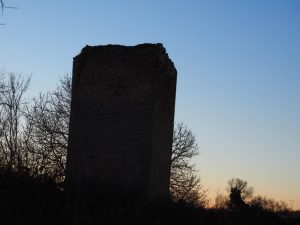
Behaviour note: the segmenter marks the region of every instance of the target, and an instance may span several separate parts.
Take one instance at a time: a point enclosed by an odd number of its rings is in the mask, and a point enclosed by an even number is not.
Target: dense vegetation
[[[259,224],[298,225],[300,221],[300,212],[285,211],[275,212],[260,206],[247,204],[235,205],[239,198],[231,201],[227,208],[211,209],[196,207],[185,202],[170,202],[162,205],[158,205],[153,203],[147,203],[140,201],[139,204],[132,204],[132,201],[123,202],[118,202],[112,199],[104,199],[103,203],[99,208],[98,216],[102,216],[102,220],[103,224],[120,224],[127,225],[157,224],[161,224],[165,225],[170,224],[181,225],[186,224],[199,225],[204,224],[225,225],[236,224],[255,225]],[[25,171],[13,172],[1,169],[0,174],[0,181],[1,185],[0,190],[0,211],[0,221],[2,225],[26,224],[35,225],[66,224],[64,200],[65,194],[62,188],[50,178],[46,176],[33,176]]]

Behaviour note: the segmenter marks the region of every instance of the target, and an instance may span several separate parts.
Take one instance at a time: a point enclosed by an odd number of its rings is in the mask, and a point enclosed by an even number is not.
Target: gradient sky
[[[0,69],[25,75],[32,74],[32,81],[29,95],[33,96],[40,92],[54,89],[60,77],[72,71],[72,59],[86,45],[115,44],[134,45],[145,42],[156,43],[163,43],[178,70],[178,83],[175,120],[179,122],[184,122],[196,135],[201,154],[196,160],[203,185],[208,188],[210,195],[214,196],[217,190],[223,191],[229,178],[238,177],[248,181],[255,189],[255,193],[287,201],[293,205],[295,209],[300,209],[300,1],[296,0],[253,0],[249,1],[235,0],[182,1],[178,0],[144,0],[104,1],[54,0],[50,1],[26,0],[6,0],[8,6],[18,6],[16,10],[6,9],[0,17],[0,23],[7,23],[0,27]]]

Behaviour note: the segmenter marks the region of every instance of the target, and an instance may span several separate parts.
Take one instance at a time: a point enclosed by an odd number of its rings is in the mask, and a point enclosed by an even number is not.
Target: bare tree
[[[252,197],[254,191],[253,187],[249,187],[248,184],[248,182],[243,180],[239,178],[232,178],[232,179],[228,181],[228,186],[227,190],[231,192],[236,190],[240,193],[241,199],[245,201],[246,200]]]
[[[24,154],[24,150],[22,146],[23,130],[23,111],[25,104],[24,95],[28,88],[30,82],[30,78],[24,79],[19,75],[12,73],[7,74],[7,79],[4,78],[1,85],[2,89],[0,93],[0,155],[2,164],[12,170],[19,170],[25,166],[23,154]]]
[[[37,161],[39,161],[39,172],[49,173],[61,178],[64,176],[66,154],[67,148],[69,116],[70,116],[71,90],[71,77],[66,75],[60,82],[57,88],[54,92],[43,94],[33,100],[33,104],[28,111],[27,116],[29,126],[29,130],[32,134],[32,142],[39,145],[34,147],[37,155],[39,155]],[[195,165],[189,162],[193,157],[199,154],[194,134],[187,127],[180,123],[175,127],[173,140],[171,164],[171,181],[170,190],[175,201],[184,200],[188,202],[195,202],[200,199],[202,205],[206,192],[200,184],[200,179],[196,173]]]
[[[60,80],[60,83],[55,91],[44,94],[40,94],[38,97],[33,99],[33,104],[28,108],[26,116],[27,120],[27,131],[30,135],[28,142],[29,149],[33,149],[35,156],[35,173],[46,173],[61,182],[64,178],[65,167],[68,142],[68,131],[70,111],[71,91],[71,77],[66,76]]]
[[[227,191],[229,192],[229,208],[234,209],[240,209],[246,206],[246,201],[250,199],[252,196],[254,191],[253,187],[249,187],[248,184],[248,182],[243,180],[239,178],[232,178],[230,181],[229,179]]]
[[[195,137],[191,130],[186,127],[183,123],[178,123],[175,127],[173,134],[172,156],[171,159],[171,168],[170,189],[171,195],[174,201],[183,201],[189,204],[200,206],[204,206],[208,203],[207,194],[207,190],[204,189],[200,182],[200,178],[197,174],[197,171],[194,164],[190,162],[192,158],[198,155],[199,153],[198,145],[197,145]]]
[[[229,199],[226,195],[222,193],[218,190],[216,194],[214,207],[217,209],[222,210],[227,208],[229,204]]]
[[[279,200],[281,201],[277,201],[271,198],[269,198],[261,196],[254,196],[256,197],[252,198],[249,204],[253,207],[259,208],[267,211],[272,212],[282,213],[287,212],[292,210],[285,201]]]
[[[45,173],[50,174],[61,180],[64,178],[65,164],[67,148],[69,118],[70,114],[71,92],[71,77],[67,75],[60,82],[57,88],[54,92],[43,94],[33,100],[33,104],[28,111],[27,116],[29,127],[29,134],[31,131],[31,141],[35,144],[34,148],[36,152],[36,161],[39,166],[35,169],[40,173]],[[171,164],[171,176],[170,189],[172,197],[176,201],[182,200],[188,203],[204,206],[207,202],[207,193],[200,183],[200,179],[197,175],[195,165],[190,162],[192,158],[199,154],[197,145],[194,134],[187,127],[180,123],[175,127],[173,140]]]
[[[27,104],[25,117],[21,119],[23,110],[25,106],[23,99],[23,95],[27,89],[29,84],[29,79],[25,80],[11,73],[9,77],[9,82],[2,83],[0,116],[1,124],[0,128],[1,134],[1,150],[0,155],[9,167],[28,167],[33,175],[42,174],[46,174],[51,176],[59,182],[64,180],[66,158],[68,143],[68,138],[71,96],[71,77],[67,75],[61,79],[57,88],[52,92],[41,94],[32,100],[31,105]],[[183,201],[189,204],[200,206],[205,206],[207,203],[207,192],[200,183],[200,179],[195,168],[195,164],[191,163],[191,159],[199,154],[198,148],[194,134],[184,124],[178,123],[174,130],[171,163],[171,168],[170,191],[174,201]],[[24,122],[21,129],[21,120]]]
[[[4,101],[3,98],[4,92],[6,91],[4,77],[4,72],[2,71],[0,71],[0,122],[2,121],[3,108],[1,103]],[[3,136],[3,132],[4,132],[3,128],[4,128],[2,123],[0,123],[0,138],[1,137]]]

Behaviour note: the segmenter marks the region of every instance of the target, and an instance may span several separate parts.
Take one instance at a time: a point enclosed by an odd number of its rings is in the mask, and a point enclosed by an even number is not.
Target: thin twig
[[[17,9],[17,7],[15,6],[6,6],[6,5],[3,0],[0,0],[1,10],[2,15],[5,8],[6,9]],[[3,25],[2,23],[1,25]]]

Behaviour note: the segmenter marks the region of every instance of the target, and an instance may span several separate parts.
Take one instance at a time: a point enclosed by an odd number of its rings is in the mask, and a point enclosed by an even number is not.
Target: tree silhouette
[[[189,204],[195,205],[203,207],[208,203],[207,196],[207,192],[200,183],[200,179],[198,175],[194,164],[190,162],[191,159],[199,154],[199,150],[198,146],[196,142],[195,136],[189,128],[182,123],[175,124],[173,135],[172,155],[171,162],[171,168],[170,189],[171,195],[174,201],[183,201]]]
[[[251,200],[249,203],[251,207],[253,207],[265,210],[270,212],[277,213],[281,213],[288,212],[292,210],[285,201],[277,201],[274,199],[265,197],[258,195],[251,199]]]
[[[37,97],[33,98],[31,102],[25,102],[23,98],[26,91],[30,83],[30,79],[22,79],[21,75],[16,75],[11,73],[8,80],[5,81],[3,73],[0,77],[0,98],[1,102],[0,109],[0,145],[0,154],[1,162],[10,168],[20,169],[22,167],[27,168],[32,175],[46,174],[59,182],[64,181],[66,159],[68,144],[68,140],[71,94],[71,77],[67,75],[62,78],[54,91],[41,94]],[[173,139],[171,165],[170,192],[174,201],[179,201],[203,207],[207,204],[207,192],[202,186],[194,164],[189,161],[200,153],[194,134],[183,123],[175,124]]]
[[[65,167],[68,144],[68,135],[70,111],[71,93],[71,78],[68,76],[64,76],[60,81],[59,85],[54,91],[39,95],[38,97],[34,98],[32,104],[27,109],[26,117],[28,128],[27,130],[30,136],[29,144],[37,156],[35,160],[36,164],[35,173],[46,173],[58,181],[63,181],[65,172]]]
[[[30,82],[30,78],[24,79],[19,75],[12,73],[8,73],[8,78],[4,80],[4,72],[1,76],[0,93],[0,158],[3,166],[7,167],[11,170],[19,170],[27,166],[27,161],[29,160],[29,156],[27,151],[25,151],[24,144],[24,134],[23,130],[24,126],[24,107],[26,103],[24,99],[24,95],[28,88]]]
[[[27,114],[27,119],[31,125],[32,133],[32,142],[39,145],[34,147],[41,157],[39,165],[44,165],[38,169],[49,174],[59,180],[63,180],[64,178],[66,156],[68,144],[68,128],[70,112],[71,94],[71,77],[67,75],[61,79],[57,89],[51,93],[41,94],[38,98],[34,98],[33,104]],[[192,158],[199,154],[198,148],[194,134],[184,124],[180,123],[175,126],[173,135],[173,139],[171,165],[171,169],[170,190],[173,200],[178,201],[184,201],[187,203],[200,206],[207,204],[207,192],[200,183],[200,179],[196,173],[195,165],[189,162]]]
[[[254,191],[253,187],[249,187],[248,184],[248,182],[243,180],[239,178],[232,178],[228,183],[229,199],[229,207],[232,209],[236,209],[244,207],[246,205],[245,201],[250,198],[252,197]]]
[[[227,209],[229,204],[229,199],[227,195],[226,197],[226,195],[222,193],[218,190],[216,194],[214,208],[219,209],[217,210],[222,210]]]

